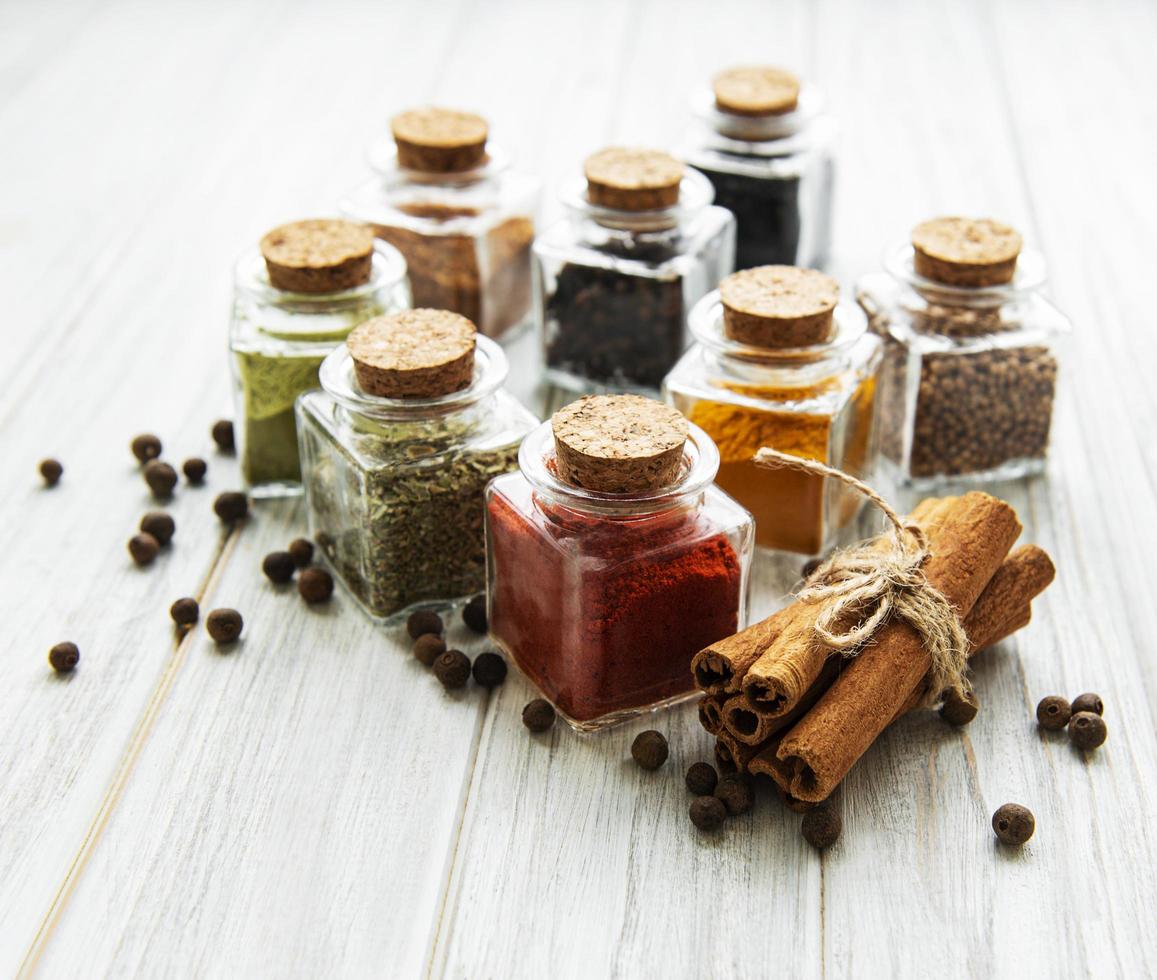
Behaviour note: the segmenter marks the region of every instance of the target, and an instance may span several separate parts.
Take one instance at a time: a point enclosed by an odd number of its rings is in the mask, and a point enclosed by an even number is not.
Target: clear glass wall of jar
[[[733,268],[735,243],[734,219],[727,210],[712,205],[712,187],[700,173],[686,170],[675,206],[651,211],[630,211],[591,204],[583,177],[568,183],[562,197],[569,217],[547,229],[534,244],[535,311],[548,381],[572,391],[611,390],[657,392],[664,376],[689,344],[685,318],[692,305]]]
[[[1071,322],[1041,294],[1047,277],[1043,256],[1031,250],[1021,251],[1011,283],[980,287],[948,286],[916,274],[911,244],[898,244],[886,252],[883,272],[866,275],[857,283],[856,298],[867,314],[871,330],[885,341],[885,361],[881,376],[881,450],[904,482],[927,489],[957,477],[975,481],[1013,478],[1042,471],[1046,463],[1056,392],[1059,350]]]
[[[242,474],[253,497],[268,497],[301,493],[301,472],[293,401],[303,392],[318,387],[318,367],[358,322],[408,307],[410,299],[404,258],[388,244],[375,245],[369,281],[352,288],[331,293],[300,293],[278,289],[271,284],[263,258],[257,249],[242,256],[236,266],[230,344],[235,400],[237,446]]]
[[[767,447],[825,463],[865,480],[870,477],[875,461],[876,382],[881,358],[881,343],[867,332],[863,314],[852,304],[840,303],[834,310],[835,331],[827,342],[804,348],[772,349],[741,344],[724,334],[722,305],[717,291],[702,299],[691,314],[691,329],[697,341],[667,377],[664,387],[666,400],[709,434],[718,447],[722,461],[715,482],[755,515],[757,546],[814,555],[836,545],[859,511],[863,499],[836,482],[791,470],[758,468],[751,460],[758,448]]]
[[[752,539],[752,516],[712,484],[719,456],[708,436],[692,425],[678,477],[674,485],[646,493],[610,494],[585,490],[562,481],[556,469],[551,424],[546,422],[527,437],[519,454],[520,471],[497,478],[487,490],[488,612],[491,638],[576,730],[602,728],[694,695],[690,661],[697,651],[745,626]]]
[[[715,203],[734,212],[737,225],[736,269],[778,264],[818,268],[827,263],[830,247],[834,172],[833,145],[835,122],[824,112],[822,96],[812,86],[803,86],[795,111],[779,115],[745,116],[719,110],[710,89],[696,94],[692,102],[696,122],[680,149],[680,156],[709,179],[715,190]]]
[[[372,146],[369,158],[378,175],[351,193],[341,204],[344,214],[372,225],[377,236],[395,246],[407,260],[414,306],[453,310],[471,319],[485,336],[508,340],[517,328],[528,324],[531,299],[530,251],[542,186],[536,178],[511,170],[507,156],[498,148],[489,146],[482,162],[470,170],[451,172],[428,172],[400,166],[391,139]]]
[[[310,531],[318,548],[339,579],[371,617],[391,624],[418,608],[440,608],[484,590],[483,488],[491,478],[516,469],[519,442],[539,421],[501,387],[508,371],[506,357],[494,342],[478,336],[472,384],[465,389],[435,398],[381,398],[366,394],[358,385],[350,354],[344,346],[329,356],[321,368],[322,390],[303,394],[297,405]]]

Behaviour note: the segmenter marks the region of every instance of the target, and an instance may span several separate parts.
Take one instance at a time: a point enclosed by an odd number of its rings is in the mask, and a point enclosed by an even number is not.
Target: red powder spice
[[[555,706],[576,722],[588,722],[616,712],[645,707],[693,690],[690,659],[702,648],[737,631],[742,577],[741,562],[726,535],[700,511],[684,508],[648,517],[625,519],[583,515],[556,507],[547,509],[533,499],[525,482],[502,481],[501,491],[492,490],[488,500],[489,538],[491,552],[490,621],[492,635]]]

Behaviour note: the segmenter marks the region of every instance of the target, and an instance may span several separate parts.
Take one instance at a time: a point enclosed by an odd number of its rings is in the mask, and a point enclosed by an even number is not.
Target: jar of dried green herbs
[[[322,554],[344,585],[371,617],[390,623],[419,608],[437,608],[482,591],[485,585],[484,488],[493,477],[517,469],[519,443],[539,420],[502,388],[508,365],[499,345],[477,333],[471,320],[449,311],[421,309],[375,318],[356,327],[344,345],[325,359],[320,371],[322,390],[302,394],[296,405],[310,530]]]
[[[366,226],[339,220],[313,219],[282,226],[265,235],[259,247],[241,257],[237,265],[230,343],[236,409],[238,450],[242,473],[252,496],[279,496],[300,492],[301,477],[293,402],[300,393],[317,387],[319,365],[355,325],[374,316],[408,307],[410,297],[404,258],[388,244],[376,242]]]

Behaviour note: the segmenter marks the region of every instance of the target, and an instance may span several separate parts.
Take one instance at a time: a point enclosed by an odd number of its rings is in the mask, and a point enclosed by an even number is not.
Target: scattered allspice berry
[[[475,682],[482,687],[490,689],[502,685],[506,678],[508,669],[505,660],[495,652],[485,652],[478,655],[474,661],[472,671]]]
[[[222,453],[232,453],[235,449],[234,425],[230,420],[222,419],[215,422],[211,429],[212,439]]]
[[[162,547],[167,546],[171,541],[175,533],[175,521],[169,513],[158,511],[146,513],[142,518],[138,530],[152,535]]]
[[[1068,701],[1060,696],[1047,696],[1038,703],[1036,710],[1037,721],[1040,727],[1052,731],[1058,731],[1065,728],[1071,716],[1071,707]]]
[[[634,740],[631,747],[631,755],[639,766],[646,770],[655,770],[662,766],[668,757],[669,752],[667,740],[661,733],[655,730],[641,732]]]
[[[327,601],[332,597],[334,590],[334,581],[331,574],[323,568],[315,566],[302,570],[298,578],[298,591],[302,598],[309,604],[315,604]]]
[[[486,606],[486,598],[484,594],[473,596],[462,609],[462,619],[466,626],[474,632],[482,635],[487,633],[488,625]]]
[[[722,802],[713,796],[703,794],[692,801],[689,812],[691,821],[699,830],[711,832],[719,829],[725,821],[727,814],[726,808]]]
[[[128,543],[128,550],[135,563],[140,566],[146,566],[152,563],[156,558],[160,548],[159,541],[151,534],[142,532],[132,537]]]
[[[58,460],[50,458],[40,461],[38,471],[46,486],[51,487],[56,486],[59,482],[63,473],[63,466]]]
[[[1101,716],[1089,711],[1084,711],[1073,714],[1069,722],[1068,730],[1070,739],[1073,745],[1082,750],[1087,751],[1098,748],[1107,740],[1107,728],[1106,724]]]
[[[262,569],[267,578],[272,582],[278,584],[284,584],[290,582],[296,570],[296,566],[289,552],[283,551],[274,551],[265,556],[262,563]]]
[[[444,630],[442,619],[437,613],[429,610],[419,610],[411,614],[407,619],[406,628],[411,638],[416,639],[421,635],[430,633],[441,635]]]
[[[305,568],[311,563],[314,553],[314,547],[311,541],[305,538],[297,538],[290,543],[287,549],[297,568]]]
[[[237,640],[241,634],[243,627],[243,620],[241,615],[238,611],[228,608],[213,609],[207,617],[206,629],[210,637],[219,645],[229,644]]]
[[[180,628],[187,628],[193,626],[199,620],[199,603],[192,597],[183,597],[175,601],[170,608],[170,615],[174,623]]]
[[[447,649],[444,641],[441,636],[432,633],[419,636],[414,642],[412,649],[413,654],[425,667],[432,667],[436,659]]]
[[[198,457],[194,457],[185,460],[182,465],[182,470],[188,482],[192,485],[201,485],[204,481],[207,471],[207,462],[203,459]]]
[[[60,642],[51,648],[48,659],[53,670],[59,674],[67,674],[74,670],[79,661],[79,650],[75,643],[69,642]]]
[[[1104,709],[1103,700],[1096,693],[1091,693],[1083,693],[1073,700],[1071,708],[1073,714],[1084,712],[1089,712],[1103,717]]]
[[[554,723],[556,714],[552,705],[543,699],[534,699],[525,706],[522,713],[523,724],[532,732],[541,733],[550,729]]]
[[[1022,845],[1032,837],[1035,829],[1035,818],[1027,808],[1017,804],[1009,803],[1000,807],[992,816],[992,827],[998,839],[1004,844],[1016,846]]]
[[[804,814],[801,825],[801,834],[810,845],[818,850],[823,850],[834,844],[840,837],[842,830],[842,819],[839,813],[832,807],[824,805],[810,810]]]
[[[231,523],[245,518],[248,512],[248,498],[243,492],[235,491],[226,491],[217,496],[213,504],[214,511],[220,520],[226,523]]]
[[[130,445],[131,451],[140,464],[144,465],[160,456],[162,451],[162,445],[160,440],[156,435],[149,433],[144,433],[133,438]]]
[[[471,675],[471,661],[461,650],[449,649],[440,654],[434,661],[433,668],[434,674],[445,689],[450,690],[462,688],[468,681]]]
[[[979,702],[974,692],[958,692],[950,689],[946,694],[939,712],[943,720],[952,725],[960,727],[970,724],[978,714]]]
[[[718,780],[718,775],[713,766],[704,762],[697,762],[688,768],[685,778],[685,782],[688,789],[697,796],[710,796],[714,793]]]
[[[713,795],[723,803],[730,815],[735,816],[741,815],[751,810],[754,804],[754,792],[749,778],[742,774],[727,774],[719,779]]]
[[[143,471],[144,478],[154,496],[159,499],[167,499],[171,497],[178,481],[177,473],[171,465],[160,460],[154,459],[145,464]]]

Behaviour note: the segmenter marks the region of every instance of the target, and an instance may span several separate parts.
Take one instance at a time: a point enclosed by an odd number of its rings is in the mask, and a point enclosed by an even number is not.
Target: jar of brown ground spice
[[[665,152],[647,149],[614,147],[586,158],[583,175],[570,181],[562,195],[569,217],[547,229],[534,245],[535,319],[541,336],[548,379],[563,388],[578,391],[600,390],[657,391],[663,378],[688,345],[686,318],[691,306],[732,268],[734,253],[734,219],[728,211],[711,205],[712,191],[708,181]]]
[[[885,358],[880,387],[881,451],[905,481],[918,487],[930,487],[949,479],[992,480],[1013,478],[1043,470],[1048,452],[1058,372],[1058,346],[1071,328],[1069,320],[1041,294],[1047,276],[1042,255],[1022,248],[1021,236],[1009,226],[989,219],[947,217],[929,220],[914,228],[910,241],[887,250],[884,271],[864,276],[857,285],[856,298],[867,314],[870,327],[885,343]]]
[[[497,339],[507,337],[513,329],[530,321],[530,251],[541,187],[537,179],[510,169],[506,156],[488,141],[488,125],[481,116],[449,109],[423,108],[403,112],[391,121],[391,138],[371,146],[370,161],[379,175],[350,194],[341,206],[347,215],[372,225],[377,236],[395,246],[407,260],[414,306],[449,310],[467,316],[485,336]]]

